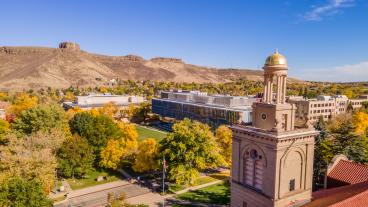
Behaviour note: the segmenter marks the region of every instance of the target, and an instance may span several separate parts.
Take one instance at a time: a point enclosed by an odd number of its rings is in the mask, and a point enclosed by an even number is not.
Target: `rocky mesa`
[[[94,54],[81,50],[79,44],[70,42],[61,42],[58,48],[34,47],[0,47],[0,90],[19,90],[33,88],[43,88],[47,87],[64,88],[71,86],[76,86],[81,87],[105,85],[110,79],[133,80],[148,80],[203,83],[204,82],[226,82],[240,78],[257,81],[263,79],[263,71],[259,70],[239,69],[222,69],[199,66],[188,64],[180,59],[159,57],[148,60],[135,55],[117,56],[111,56]]]

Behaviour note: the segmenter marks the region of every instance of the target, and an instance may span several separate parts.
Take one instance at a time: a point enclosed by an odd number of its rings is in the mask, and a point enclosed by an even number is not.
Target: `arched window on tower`
[[[257,189],[258,190],[262,190],[263,180],[263,162],[262,158],[264,158],[254,149],[252,149],[247,151],[243,159],[243,183],[246,185],[251,186]]]

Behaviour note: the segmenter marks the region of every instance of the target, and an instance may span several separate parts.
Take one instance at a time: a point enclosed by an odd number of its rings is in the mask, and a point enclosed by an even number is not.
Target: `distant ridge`
[[[188,64],[177,58],[167,58],[159,57],[146,60],[142,57],[133,55],[119,56],[109,56],[89,53],[80,49],[80,47],[77,43],[65,42],[59,43],[59,48],[35,47],[0,47],[0,90],[19,90],[33,88],[33,89],[50,87],[59,88],[65,88],[71,86],[77,86],[81,87],[92,86],[98,86],[107,84],[109,80],[117,78],[123,80],[148,80],[203,83],[204,82],[227,82],[235,79],[242,78],[248,80],[258,81],[263,80],[263,71],[259,70],[239,69],[219,69]],[[291,81],[299,81],[294,79]]]

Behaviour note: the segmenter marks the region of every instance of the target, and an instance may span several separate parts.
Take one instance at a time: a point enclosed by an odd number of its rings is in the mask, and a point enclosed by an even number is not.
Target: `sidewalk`
[[[84,195],[101,191],[118,187],[131,184],[129,182],[122,180],[118,180],[120,181],[116,181],[103,184],[90,187],[85,188],[78,190],[74,190],[69,192],[68,198],[78,197],[79,196]]]
[[[162,206],[163,201],[165,200],[166,205],[168,203],[166,202],[172,203],[174,202],[186,204],[190,203],[194,204],[191,202],[187,201],[183,201],[175,199],[175,196],[192,190],[195,190],[220,183],[225,182],[225,180],[218,180],[212,182],[200,185],[187,188],[183,190],[179,191],[174,194],[168,194],[164,196],[163,196],[158,193],[153,193],[153,192],[138,196],[129,198],[127,200],[128,203],[133,204],[144,204],[148,205],[152,207]]]
[[[171,193],[171,195],[163,196],[157,193],[150,192],[150,193],[145,194],[134,197],[129,198],[125,201],[127,201],[127,203],[136,205],[139,204],[143,204],[148,205],[153,207],[158,206],[162,206],[163,201],[167,199],[165,198],[169,198],[173,196]]]
[[[68,182],[66,180],[62,180],[62,185],[64,186],[65,190],[63,191],[67,192],[67,193],[72,191],[72,189]]]

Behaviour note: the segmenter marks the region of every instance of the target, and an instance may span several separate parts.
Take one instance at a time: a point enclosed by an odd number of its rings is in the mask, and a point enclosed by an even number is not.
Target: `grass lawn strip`
[[[121,176],[120,175],[118,172],[114,172],[103,170],[96,170],[86,175],[85,178],[75,179],[70,178],[68,179],[67,180],[72,189],[75,190],[93,186],[107,183],[119,180]],[[98,176],[102,176],[106,177],[106,179],[102,181],[97,182],[96,180]]]
[[[189,201],[196,202],[211,204],[216,204],[225,205],[229,203],[230,201],[230,187],[229,182],[226,182],[222,183],[209,186],[196,190],[184,193],[176,196],[177,199]]]
[[[228,172],[224,173],[216,173],[205,176],[199,177],[195,180],[193,185],[191,186],[197,186],[205,184],[219,180],[223,180],[229,178],[229,176],[230,176]],[[185,189],[186,188],[191,187],[189,186],[173,184],[169,186],[169,192],[170,192],[174,193]]]
[[[151,129],[147,127],[139,125],[135,125],[136,129],[138,133],[138,141],[140,141],[144,140],[148,138],[152,138],[156,140],[156,141],[160,141],[162,139],[166,137],[167,133],[163,131],[160,131],[156,129]]]

